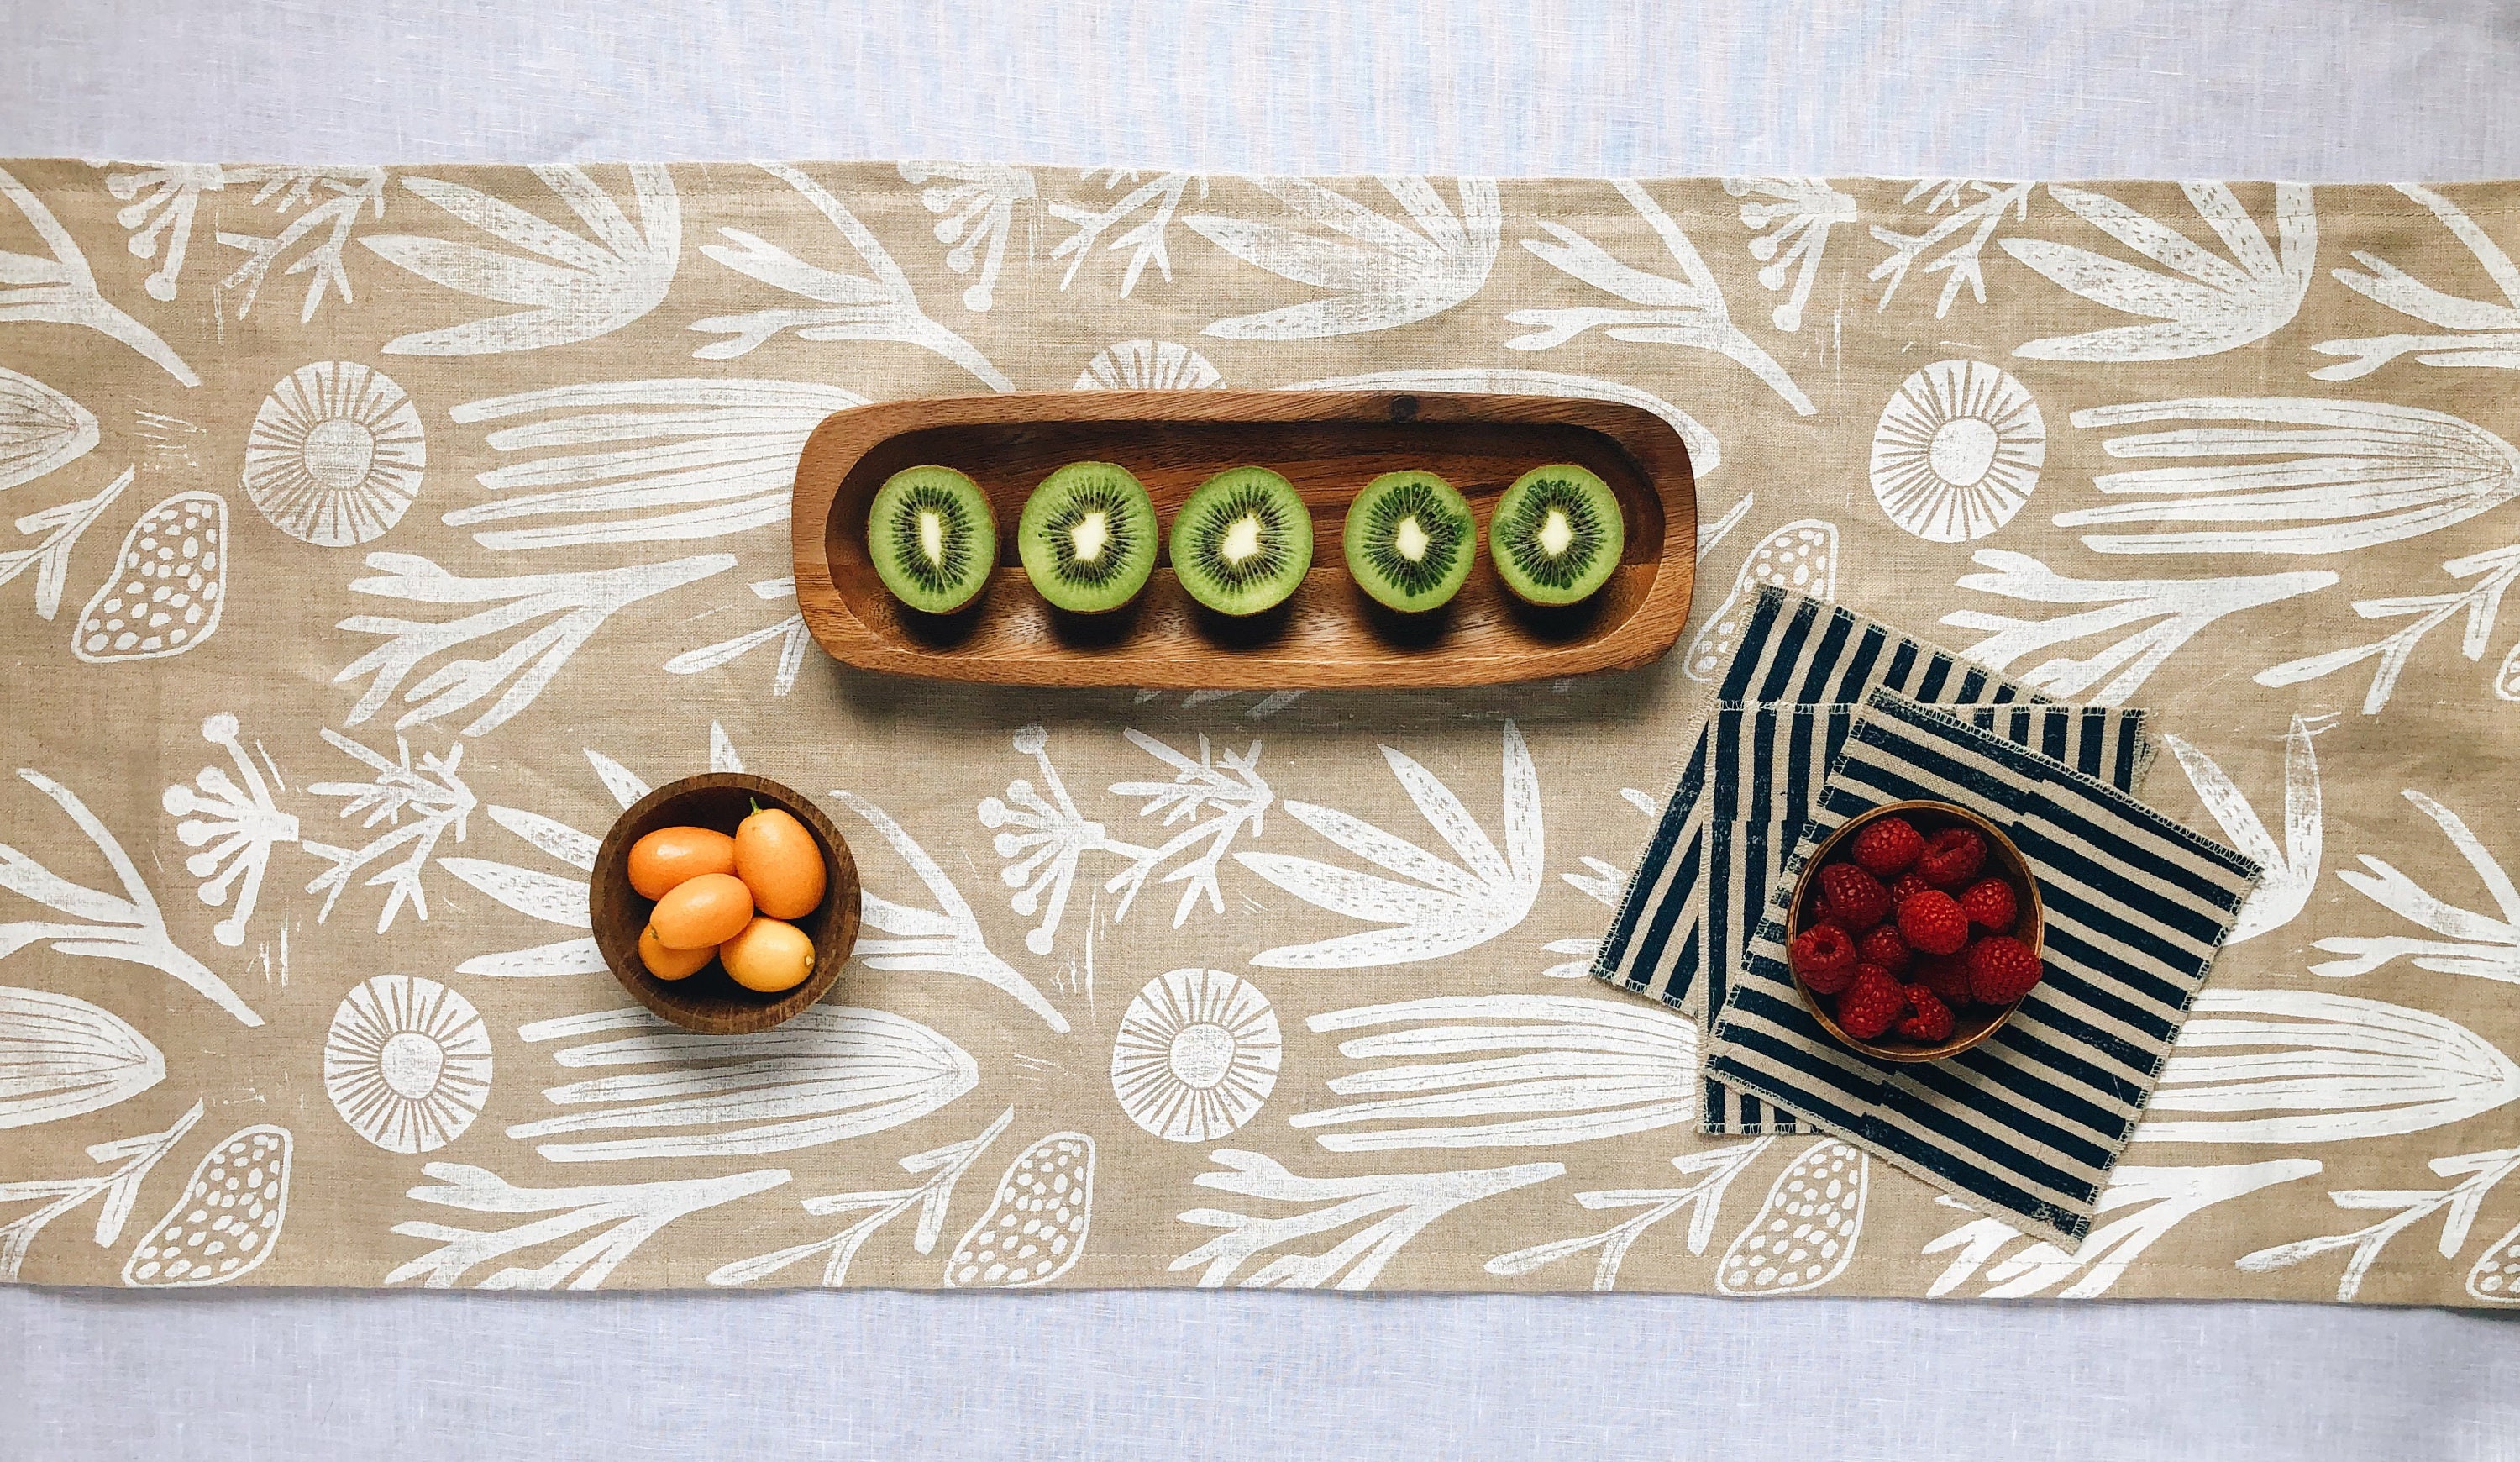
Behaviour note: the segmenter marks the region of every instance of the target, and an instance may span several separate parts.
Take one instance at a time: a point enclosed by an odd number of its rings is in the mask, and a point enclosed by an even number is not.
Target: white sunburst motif
[[[1112,1087],[1125,1113],[1145,1131],[1168,1141],[1193,1143],[1220,1139],[1245,1124],[1267,1101],[1277,1081],[1282,1051],[1281,1029],[1269,1000],[1255,985],[1224,971],[1192,968],[1173,971],[1148,982],[1134,997],[1120,1023],[1111,1060]]]
[[[325,1092],[345,1122],[365,1140],[385,1151],[410,1155],[434,1151],[462,1135],[482,1109],[490,1089],[493,1060],[485,1026],[473,1004],[462,994],[425,978],[386,974],[355,986],[337,1008],[324,1048]]]
[[[1201,353],[1181,344],[1148,340],[1119,342],[1097,352],[1081,372],[1072,388],[1083,390],[1174,389],[1202,389],[1222,387],[1222,375]]]
[[[1976,540],[1996,531],[2018,512],[2035,488],[2045,454],[2046,434],[2043,417],[2030,391],[2009,373],[1985,362],[1954,359],[1932,363],[1909,376],[1881,413],[1870,452],[1869,480],[1876,499],[1895,525],[1922,540],[1950,543]]]
[[[303,366],[276,384],[256,413],[245,454],[242,480],[248,497],[272,525],[295,539],[323,547],[345,547],[378,539],[401,519],[419,492],[427,456],[421,417],[405,391],[391,379],[354,361],[327,361]]]

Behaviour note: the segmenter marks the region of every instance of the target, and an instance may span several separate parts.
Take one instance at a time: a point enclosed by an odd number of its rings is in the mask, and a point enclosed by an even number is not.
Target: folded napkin
[[[1771,586],[1762,587],[1741,626],[1716,694],[1718,704],[1853,705],[1877,685],[1933,704],[2000,704],[2047,699],[1938,647],[1919,641],[1834,604]],[[1706,870],[1711,724],[1701,729],[1653,831],[1639,856],[1616,914],[1592,965],[1595,978],[1690,1014],[1706,1010],[1700,980],[1706,966],[1698,892]]]
[[[1846,706],[1747,706],[1720,705],[1710,716],[1704,872],[1694,888],[1705,958],[1699,987],[1707,1010],[1722,1007],[1732,973],[1743,968],[1749,941],[1773,900],[1791,891],[1778,887],[1784,858],[1794,847],[1823,781],[1842,751],[1861,708]],[[1971,724],[2070,765],[2132,795],[2137,793],[2152,753],[2143,733],[2147,710],[2018,703],[1952,708]],[[1717,1134],[1791,1133],[1810,1130],[1789,1114],[1709,1076],[1701,1084],[1700,1130]]]
[[[2194,996],[2262,870],[2255,861],[2168,820],[2102,779],[1951,712],[1876,689],[1856,717],[1746,952],[1746,963],[1716,1008],[1705,1072],[1922,1176],[1974,1207],[2073,1250],[2090,1229],[2097,1201],[2156,1081]],[[1974,810],[2005,831],[2031,865],[2045,903],[2045,978],[1995,1035],[1969,1052],[1934,1063],[1877,1063],[1834,1042],[1803,1005],[1784,963],[1783,923],[1792,884],[1828,833],[1865,809],[1907,799],[1944,800]]]

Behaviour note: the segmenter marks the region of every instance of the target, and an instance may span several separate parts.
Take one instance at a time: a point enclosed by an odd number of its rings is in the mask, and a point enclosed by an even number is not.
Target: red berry
[[[1804,931],[1787,945],[1790,965],[1807,986],[1822,994],[1833,994],[1853,983],[1858,952],[1846,931],[1835,923],[1823,922]]]
[[[1912,1012],[1898,1023],[1899,1033],[1911,1039],[1930,1044],[1948,1040],[1954,1032],[1956,1022],[1952,1010],[1924,983],[1906,985],[1905,992]]]
[[[1967,1007],[1973,1002],[1966,957],[1962,955],[1929,956],[1918,959],[1915,964],[1916,979],[1954,1011]]]
[[[1971,923],[1998,933],[2011,929],[2016,913],[2015,893],[2009,884],[1999,878],[1986,878],[1970,886],[1958,898],[1960,907]]]
[[[1935,956],[1958,953],[1968,941],[1968,923],[1958,902],[1951,895],[1939,890],[1929,890],[1914,895],[1899,906],[1897,920],[1900,932],[1912,949]]]
[[[1912,872],[1901,875],[1888,890],[1894,910],[1909,898],[1930,887],[1924,880]]]
[[[2009,936],[1996,935],[1981,939],[1969,949],[1969,974],[1973,997],[1981,1003],[1995,1006],[2009,1005],[2025,996],[2038,982],[2044,971],[2041,962],[2025,943]]]
[[[1877,966],[1860,966],[1855,982],[1836,1001],[1835,1018],[1842,1030],[1860,1040],[1873,1040],[1885,1032],[1908,1010],[1905,988]]]
[[[1974,877],[1983,866],[1986,853],[1985,844],[1975,832],[1965,828],[1954,827],[1941,830],[1928,839],[1916,864],[1916,870],[1926,883],[1937,888],[1951,888]]]
[[[1822,868],[1821,881],[1823,896],[1829,915],[1851,932],[1860,933],[1881,922],[1891,912],[1888,892],[1874,876],[1854,864],[1831,864]]]
[[[1889,879],[1912,866],[1924,847],[1923,838],[1906,818],[1893,815],[1872,821],[1859,832],[1853,843],[1853,857],[1862,867],[1882,879]]]
[[[1911,960],[1911,949],[1893,925],[1886,922],[1865,933],[1857,943],[1860,959],[1879,965],[1896,976],[1906,970]]]

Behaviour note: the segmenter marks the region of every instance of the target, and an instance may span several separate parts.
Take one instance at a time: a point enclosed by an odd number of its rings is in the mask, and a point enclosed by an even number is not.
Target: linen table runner
[[[1273,178],[978,163],[397,166],[0,162],[0,631],[12,691],[0,816],[0,1275],[47,1283],[694,1287],[1016,1284],[2243,1297],[2501,1304],[2520,1220],[2520,906],[2507,783],[2520,734],[2520,630],[2501,610],[2520,570],[2512,187],[1836,179]],[[1695,1022],[1585,978],[1622,884],[1763,583],[1834,602],[2055,701],[2152,709],[2149,802],[2267,865],[2074,1255],[1832,1137],[1700,1135]],[[840,671],[795,617],[786,508],[797,446],[823,415],[863,401],[1022,388],[1204,387],[1517,391],[1624,400],[1660,416],[1691,448],[1702,529],[1692,622],[1670,657],[1632,673],[1444,693],[1061,693],[922,683]],[[865,934],[831,1001],[776,1036],[709,1042],[630,1011],[588,942],[585,878],[596,840],[643,786],[739,763],[820,800],[866,874]],[[1027,1222],[1078,1237],[1056,1259],[1014,1262]]]

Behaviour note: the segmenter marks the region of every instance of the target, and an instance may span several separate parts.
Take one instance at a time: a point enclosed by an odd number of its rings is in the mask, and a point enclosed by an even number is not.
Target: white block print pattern
[[[248,498],[267,521],[294,539],[321,547],[347,547],[379,538],[400,520],[420,491],[427,456],[420,413],[394,381],[354,361],[326,361],[303,366],[275,385],[255,415],[245,455],[241,481]]]
[[[1123,1110],[1141,1128],[1167,1141],[1196,1143],[1222,1138],[1245,1124],[1265,1105],[1278,1079],[1282,1048],[1278,1021],[1268,999],[1256,986],[1226,972],[1193,968],[1170,972],[1148,982],[1131,1001],[1121,1020],[1111,1058],[1111,1084]]]
[[[2036,401],[2016,378],[1995,366],[1971,360],[1944,360],[1912,374],[1883,409],[1872,441],[1868,476],[1875,499],[1894,524],[1918,538],[1941,543],[1970,541],[1994,533],[2018,512],[2036,486],[2046,448],[2046,429]]]
[[[1043,1136],[1020,1152],[1001,1176],[989,1208],[958,1243],[944,1269],[943,1282],[946,1288],[1016,1289],[1048,1284],[1076,1265],[1090,1237],[1095,1177],[1095,1142],[1084,1133],[1063,1131]]]
[[[469,1128],[488,1098],[494,1067],[487,1028],[470,999],[430,980],[388,974],[355,986],[336,1010],[324,1047],[324,1089],[343,1120],[366,1141],[387,1152],[418,1155],[443,1147]]]
[[[267,1123],[244,1127],[217,1144],[200,1162],[175,1204],[136,1246],[121,1272],[124,1284],[136,1287],[202,1287],[227,1283],[260,1266],[275,1250],[288,1214],[293,1140],[287,1128]]]
[[[132,525],[119,548],[112,573],[83,609],[71,642],[74,655],[83,662],[99,664],[179,656],[205,643],[221,623],[229,570],[226,500],[213,493],[187,488],[154,505]]]
[[[1869,1156],[1832,1137],[1815,1141],[1778,1176],[1758,1212],[1732,1242],[1718,1264],[1717,1287],[1727,1295],[1759,1296],[1799,1293],[1821,1288],[1842,1273],[1854,1257],[1863,1225],[1869,1179]]]

